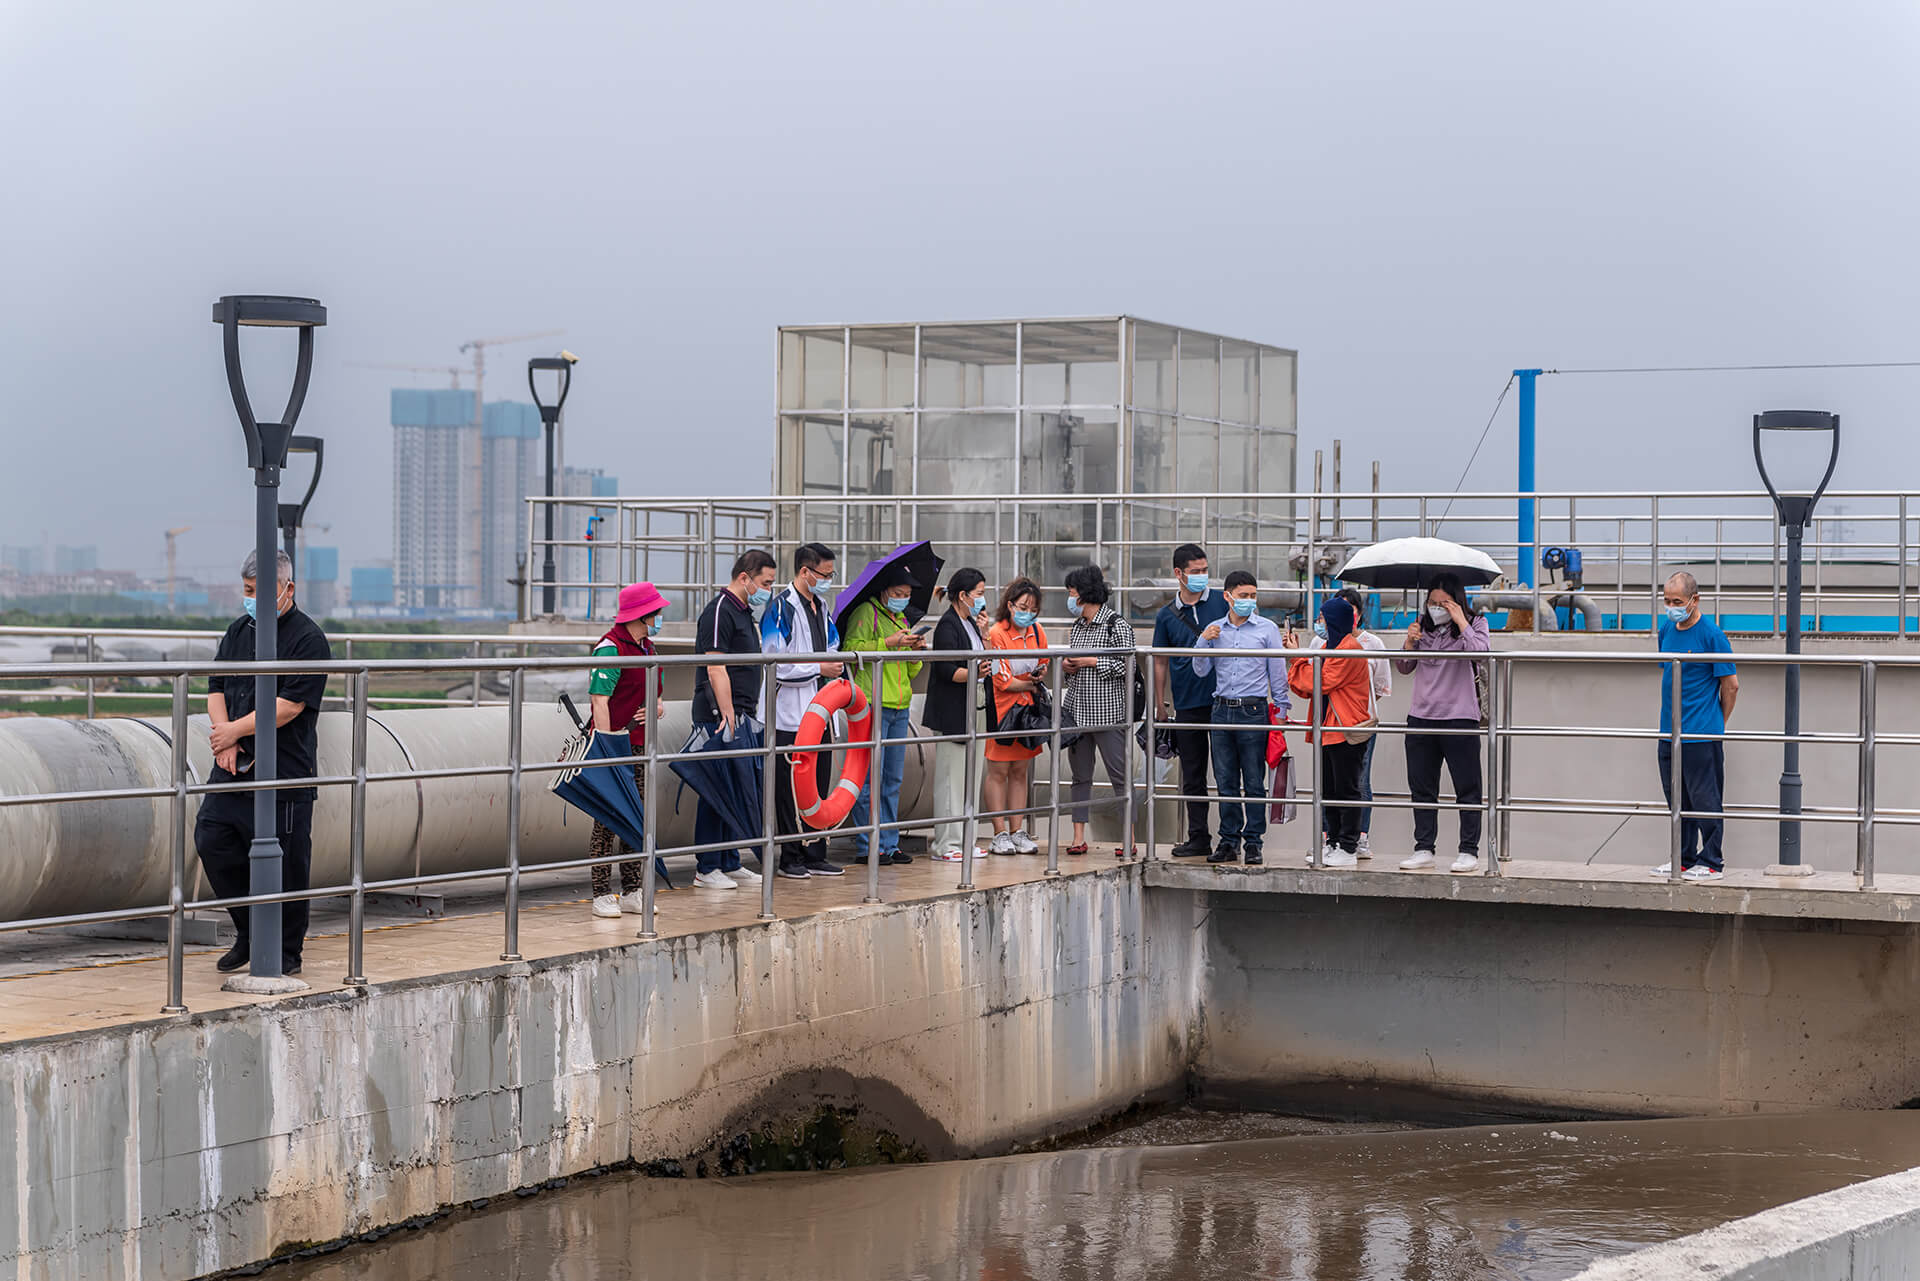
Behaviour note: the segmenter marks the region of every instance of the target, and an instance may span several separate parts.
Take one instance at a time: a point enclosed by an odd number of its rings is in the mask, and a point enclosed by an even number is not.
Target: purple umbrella
[[[933,591],[944,563],[931,549],[931,543],[924,540],[899,547],[870,562],[839,596],[835,605],[835,622],[843,636],[848,628],[848,617],[862,600],[879,597],[895,568],[904,570],[911,580],[913,587],[908,614],[915,618],[925,614],[931,605]]]

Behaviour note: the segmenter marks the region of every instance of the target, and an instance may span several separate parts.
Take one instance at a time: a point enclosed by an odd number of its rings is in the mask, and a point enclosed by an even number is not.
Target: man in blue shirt
[[[1734,663],[1727,661],[1681,663],[1681,734],[1722,735],[1737,698],[1738,680]],[[1693,575],[1683,572],[1672,575],[1664,585],[1664,616],[1659,622],[1658,647],[1661,653],[1694,654],[1731,654],[1730,644],[1721,629],[1701,615],[1697,583]],[[1724,787],[1724,744],[1717,739],[1682,739],[1681,775],[1683,811],[1721,813]],[[1688,881],[1718,881],[1723,875],[1723,819],[1685,819],[1682,825],[1682,876]],[[1661,665],[1661,739],[1658,754],[1663,789],[1671,806],[1672,663]],[[1670,863],[1654,869],[1655,877],[1671,876]]]
[[[1158,612],[1151,644],[1161,648],[1194,648],[1203,629],[1224,617],[1229,609],[1224,594],[1209,589],[1207,554],[1202,547],[1188,542],[1175,549],[1173,556],[1177,597]],[[1164,723],[1205,725],[1210,721],[1215,684],[1214,674],[1196,675],[1191,658],[1154,659],[1159,719]],[[1173,737],[1180,764],[1182,794],[1191,797],[1208,796],[1207,774],[1211,745],[1208,729],[1174,729]],[[1198,799],[1187,803],[1187,838],[1171,850],[1174,857],[1203,856],[1210,852],[1209,803]]]
[[[1212,762],[1221,804],[1219,845],[1208,857],[1208,863],[1229,863],[1243,857],[1247,865],[1263,864],[1262,844],[1266,822],[1266,752],[1269,730],[1268,702],[1277,703],[1283,717],[1289,706],[1287,664],[1283,657],[1229,654],[1193,658],[1193,672],[1198,676],[1216,676],[1211,718],[1216,726],[1247,726],[1215,730],[1212,735]],[[1195,648],[1214,650],[1279,650],[1285,644],[1277,625],[1257,613],[1257,584],[1250,572],[1235,571],[1226,576],[1224,585],[1229,611],[1223,620],[1209,624],[1202,632]],[[1251,804],[1224,803],[1229,798],[1246,797]]]

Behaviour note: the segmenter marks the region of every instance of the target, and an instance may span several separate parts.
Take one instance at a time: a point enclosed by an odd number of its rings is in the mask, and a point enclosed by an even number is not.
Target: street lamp
[[[1805,528],[1834,471],[1838,454],[1838,415],[1820,411],[1778,410],[1756,414],[1753,420],[1753,446],[1757,466],[1786,537],[1786,653],[1801,653],[1802,548]],[[1799,772],[1800,694],[1800,668],[1794,664],[1785,666],[1783,771],[1779,782],[1779,861],[1768,874],[1791,876],[1810,875],[1813,870],[1802,863],[1800,819],[1783,817],[1802,812],[1802,780]],[[1782,493],[1770,475],[1762,445],[1764,432],[1827,432],[1829,450],[1823,475],[1809,492]]]
[[[324,452],[323,439],[312,436],[295,435],[289,438],[289,453],[311,453],[314,457],[314,469],[305,494],[298,503],[278,503],[278,518],[284,549],[292,565],[298,568],[297,539],[307,509],[317,489],[323,468]]]
[[[530,391],[541,415],[546,437],[546,496],[550,501],[556,493],[555,433],[558,420],[570,387],[572,368],[579,358],[564,350],[557,357],[532,357],[528,362],[528,379]],[[551,615],[556,612],[556,566],[554,553],[555,521],[554,503],[545,503],[545,549],[543,573],[546,584],[544,591],[544,614]],[[558,392],[550,405],[542,397],[535,374],[542,371],[554,373]]]
[[[225,368],[230,392],[246,439],[248,466],[254,470],[256,490],[256,594],[265,589],[266,608],[256,611],[255,662],[270,663],[277,656],[277,538],[279,483],[312,370],[314,330],[327,322],[326,308],[314,299],[279,296],[224,296],[212,306],[212,320],[222,327]],[[274,895],[283,891],[283,859],[275,819],[275,792],[266,786],[276,779],[277,724],[275,716],[278,676],[262,673],[255,676],[255,753],[254,832],[249,851],[249,895]],[[257,422],[248,396],[241,366],[239,331],[241,325],[297,329],[297,360],[291,392],[279,422]],[[282,905],[278,902],[251,905],[249,971],[226,982],[227,989],[260,995],[303,990],[307,984],[282,974]]]

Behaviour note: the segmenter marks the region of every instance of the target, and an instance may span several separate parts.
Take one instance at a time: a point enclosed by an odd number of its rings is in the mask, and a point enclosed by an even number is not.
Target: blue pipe
[[[1535,492],[1536,426],[1536,379],[1543,371],[1539,369],[1519,369],[1512,372],[1519,381],[1518,433],[1519,439],[1518,468],[1518,489],[1522,495],[1518,505],[1518,581],[1523,588],[1534,585],[1536,550],[1534,542],[1535,499],[1531,495]]]

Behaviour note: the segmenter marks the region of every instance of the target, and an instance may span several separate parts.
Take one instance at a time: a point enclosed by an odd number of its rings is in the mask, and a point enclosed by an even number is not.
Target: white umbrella
[[[1480,550],[1441,539],[1426,537],[1408,537],[1381,542],[1357,551],[1335,575],[1342,581],[1385,590],[1425,590],[1440,572],[1457,575],[1464,586],[1483,586],[1491,583],[1503,573],[1492,558]]]

